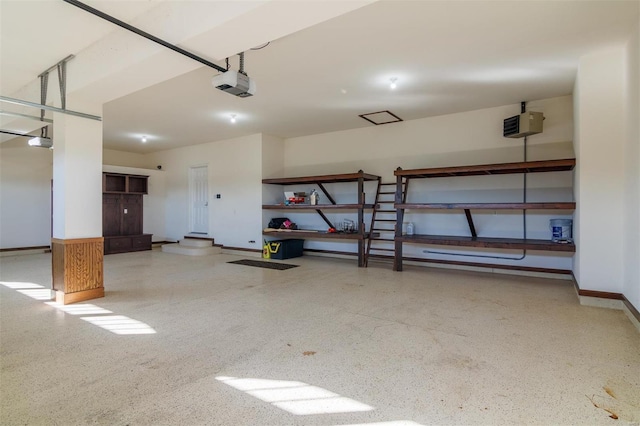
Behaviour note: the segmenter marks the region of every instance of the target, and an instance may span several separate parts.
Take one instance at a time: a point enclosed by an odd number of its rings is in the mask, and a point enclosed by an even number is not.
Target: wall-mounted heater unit
[[[526,112],[506,119],[505,118],[503,126],[503,136],[510,138],[519,138],[535,134],[542,133],[543,129],[543,123],[544,117],[542,112]]]

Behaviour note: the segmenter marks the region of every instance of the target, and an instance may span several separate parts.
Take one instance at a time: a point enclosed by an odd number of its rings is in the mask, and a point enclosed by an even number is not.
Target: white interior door
[[[209,201],[208,178],[208,166],[196,166],[190,168],[189,181],[190,205],[190,233],[204,234],[208,234],[209,230],[209,216],[208,207]]]

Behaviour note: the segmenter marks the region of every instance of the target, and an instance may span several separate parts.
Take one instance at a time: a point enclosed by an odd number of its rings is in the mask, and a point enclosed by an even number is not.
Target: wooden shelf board
[[[309,176],[297,177],[279,178],[263,179],[261,183],[268,184],[293,185],[297,184],[320,183],[354,182],[359,180],[361,178],[367,181],[371,181],[380,180],[379,176],[369,174],[362,172],[355,172],[357,173],[337,174],[327,175]]]
[[[315,231],[295,230],[291,231],[283,230],[278,231],[263,231],[263,235],[268,235],[276,238],[285,239],[301,239],[305,238],[310,239],[339,239],[360,240],[368,238],[368,234],[360,234],[332,233]]]
[[[521,210],[525,209],[530,210],[538,209],[545,210],[574,210],[576,206],[576,202],[532,202],[528,203],[407,203],[394,205],[396,209],[468,209],[472,210],[477,209],[502,210]]]
[[[320,210],[339,210],[358,209],[363,208],[367,209],[371,209],[375,206],[372,204],[322,204],[317,205],[301,204],[283,205],[285,204],[279,204],[275,205],[263,205],[262,208],[264,209],[279,210],[313,210],[311,211]]]
[[[417,235],[409,236],[405,235],[400,237],[396,237],[395,241],[426,244],[455,246],[468,247],[477,247],[507,249],[524,249],[548,251],[569,252],[575,252],[575,245],[572,243],[556,243],[549,240],[506,238],[478,237],[454,236],[432,235]]]
[[[504,174],[531,173],[574,170],[575,164],[575,159],[561,159],[557,160],[552,160],[521,162],[451,167],[432,168],[405,170],[399,169],[394,172],[394,176],[402,176],[408,178],[428,178],[441,177]]]

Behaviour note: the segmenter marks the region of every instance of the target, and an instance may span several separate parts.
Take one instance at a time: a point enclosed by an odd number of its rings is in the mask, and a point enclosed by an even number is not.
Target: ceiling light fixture
[[[397,77],[396,79],[395,77],[390,79],[390,89],[396,89],[397,85],[396,83],[397,79]]]
[[[146,143],[147,142],[147,138],[146,136],[142,136],[141,141],[142,143]]]
[[[230,119],[230,123],[235,124],[236,122],[236,114],[231,114]]]

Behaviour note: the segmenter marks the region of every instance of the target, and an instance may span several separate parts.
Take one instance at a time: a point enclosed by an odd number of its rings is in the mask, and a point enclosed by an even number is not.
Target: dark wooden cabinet
[[[116,173],[103,173],[103,193],[117,193],[140,194],[148,194],[148,176],[140,175],[132,175]]]
[[[104,237],[105,250],[105,254],[121,253],[137,251],[150,250],[152,243],[152,234],[139,234],[141,235],[127,236],[118,236]]]
[[[122,235],[133,235],[142,234],[142,225],[143,221],[142,218],[143,208],[142,204],[143,200],[141,195],[122,194]]]
[[[103,193],[103,237],[121,235],[121,194],[109,194]]]
[[[148,176],[132,175],[109,173],[103,173],[103,221],[104,253],[106,254],[145,250],[150,250],[152,245],[151,234],[143,234],[143,195],[147,193]]]

